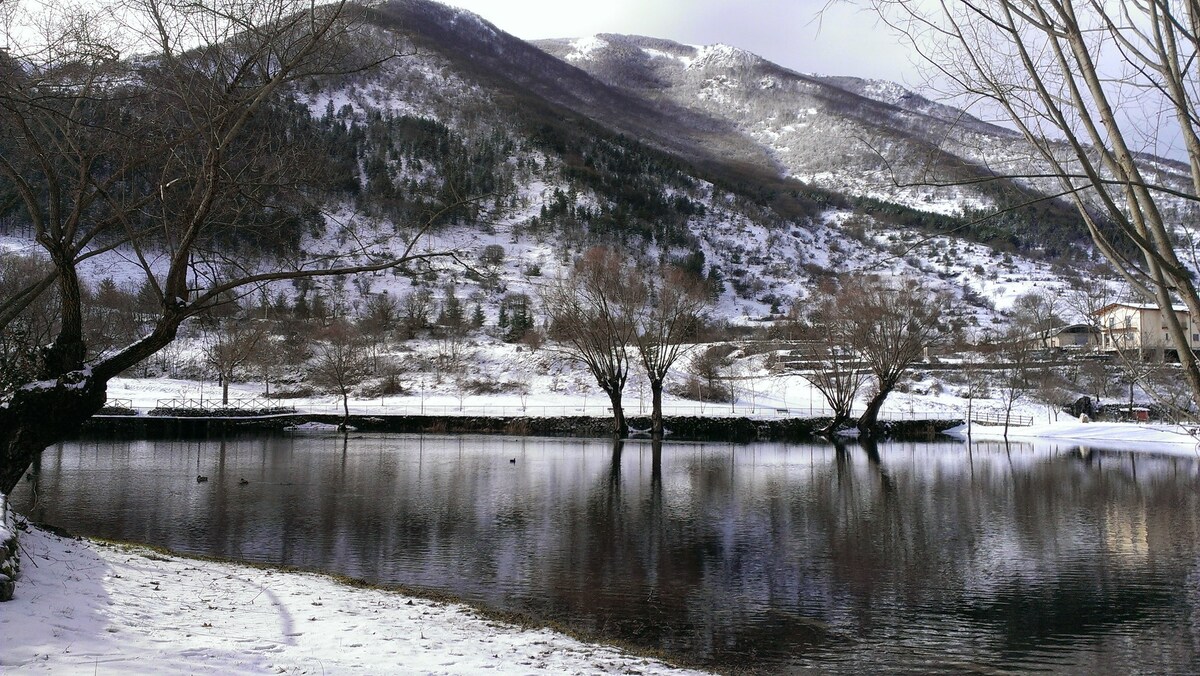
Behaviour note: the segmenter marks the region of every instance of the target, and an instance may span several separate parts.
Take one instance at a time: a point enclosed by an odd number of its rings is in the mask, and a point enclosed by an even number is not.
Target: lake
[[[1200,459],[986,443],[888,443],[864,447],[790,444],[664,443],[500,437],[254,435],[217,439],[165,441],[86,440],[49,448],[11,498],[19,512],[83,535],[152,544],[176,551],[306,568],[444,593],[487,607],[563,624],[591,635],[662,650],[679,661],[726,670],[802,673],[944,672],[1047,669],[1060,673],[1200,673]]]

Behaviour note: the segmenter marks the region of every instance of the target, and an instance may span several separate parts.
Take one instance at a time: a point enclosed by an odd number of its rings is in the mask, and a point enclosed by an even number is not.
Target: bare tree
[[[222,405],[228,405],[229,393],[229,386],[239,370],[249,364],[262,343],[264,343],[267,332],[266,326],[261,322],[244,318],[227,317],[212,319],[206,322],[205,332],[204,359],[217,372],[222,391]]]
[[[84,321],[84,334],[90,348],[96,353],[103,354],[123,347],[139,337],[145,328],[145,324],[137,307],[136,293],[131,289],[119,287],[110,276],[102,279],[90,295],[90,302],[86,306]]]
[[[397,302],[386,290],[378,294],[373,294],[367,298],[362,319],[364,331],[381,335],[381,341],[387,333],[395,329],[399,322],[400,316],[400,310]]]
[[[31,301],[22,312],[0,330],[0,392],[10,391],[35,379],[38,373],[37,348],[50,342],[56,331],[59,300],[52,290]],[[7,254],[0,258],[0,298],[12,296],[20,292],[31,279],[37,279],[46,275],[49,267],[44,261],[35,257]]]
[[[1153,401],[1157,403],[1176,421],[1187,420],[1194,420],[1196,416],[1196,408],[1184,383],[1179,376],[1177,364],[1167,363],[1160,363],[1157,368],[1150,370],[1141,381],[1142,389]]]
[[[614,432],[620,437],[628,433],[628,427],[622,404],[622,397],[629,370],[628,348],[636,333],[635,309],[642,306],[640,285],[630,283],[632,271],[626,257],[615,251],[601,246],[587,251],[571,271],[545,286],[542,293],[543,304],[549,320],[549,336],[558,342],[564,354],[586,366],[600,387],[609,398],[614,418]]]
[[[964,355],[958,371],[963,386],[959,391],[959,396],[967,400],[966,420],[968,425],[967,431],[969,437],[971,433],[971,425],[975,416],[975,399],[980,398],[986,399],[990,397],[991,391],[984,367],[984,352],[990,351],[990,339],[986,331],[970,336],[964,336],[964,340],[956,349]]]
[[[1001,112],[1035,151],[1043,168],[1023,178],[1054,180],[1061,194],[1074,203],[1097,248],[1139,296],[1159,305],[1194,400],[1200,404],[1200,365],[1191,349],[1187,324],[1172,309],[1177,296],[1195,319],[1200,314],[1195,272],[1200,265],[1193,222],[1200,204],[1200,100],[1196,62],[1200,55],[1200,7],[1195,2],[1174,0],[994,0],[987,2],[925,2],[917,0],[870,0],[871,6],[906,36],[952,95],[969,97]],[[1186,163],[1154,161],[1144,153],[1180,153]]]
[[[1100,311],[1116,300],[1116,295],[1109,280],[1101,278],[1093,281],[1090,285],[1073,288],[1065,294],[1063,301],[1065,308],[1075,314],[1079,320],[1097,330],[1101,329],[1100,318]]]
[[[708,303],[708,293],[704,281],[680,269],[668,265],[659,276],[645,279],[644,306],[635,311],[636,330],[635,337],[639,356],[650,387],[652,403],[652,419],[651,432],[653,437],[661,438],[663,434],[662,396],[664,382],[670,370],[689,346],[684,341],[694,336],[703,318],[703,312]]]
[[[359,329],[364,338],[373,369],[379,372],[382,353],[387,350],[389,334],[399,325],[399,306],[393,297],[385,291],[381,293],[369,296],[366,301],[363,315],[358,322]]]
[[[363,349],[363,338],[353,325],[343,321],[337,321],[329,327],[316,349],[316,356],[310,371],[310,377],[316,386],[341,397],[343,406],[343,418],[339,427],[343,430],[347,428],[349,417],[348,400],[351,390],[362,382],[369,372],[370,366],[369,361]]]
[[[1016,298],[1012,310],[1012,319],[1014,327],[1018,333],[1024,332],[1027,338],[1037,339],[1043,349],[1048,348],[1051,331],[1065,323],[1060,316],[1063,308],[1063,299],[1055,291],[1044,288],[1030,291]]]
[[[368,31],[356,30],[370,11],[338,1],[320,6],[306,0],[271,0],[234,4],[217,0],[130,0],[110,5],[102,1],[63,8],[47,3],[7,2],[0,11],[0,194],[10,195],[18,217],[27,221],[51,268],[0,296],[0,334],[7,334],[48,293],[58,302],[54,339],[35,353],[28,378],[0,392],[0,492],[10,491],[38,452],[68,435],[104,404],[107,381],[171,344],[183,322],[235,297],[275,281],[387,269],[435,253],[417,251],[418,229],[398,244],[349,238],[363,244],[355,251],[315,258],[298,246],[272,259],[228,244],[241,236],[285,239],[307,220],[325,221],[326,227],[352,227],[324,219],[306,199],[321,183],[322,163],[306,161],[307,148],[285,139],[286,130],[271,124],[294,82],[316,75],[357,71],[379,60]],[[101,355],[90,355],[83,324],[84,294],[78,266],[117,257],[138,261],[155,306],[150,329],[130,344]],[[124,58],[131,50],[149,52],[139,58]]]
[[[937,344],[946,335],[941,316],[943,307],[948,301],[944,294],[935,292],[916,280],[888,281],[876,276],[855,276],[844,279],[836,300],[845,329],[847,342],[876,380],[876,388],[857,424],[861,432],[870,433],[874,431],[882,405],[906,371],[925,355],[927,349]]]
[[[702,402],[735,402],[733,384],[728,377],[734,366],[733,354],[738,350],[735,346],[725,343],[711,345],[692,356],[687,365],[689,381],[680,393],[692,396]]]
[[[820,433],[828,435],[843,427],[850,420],[853,406],[870,373],[864,366],[857,351],[853,349],[850,331],[855,324],[843,315],[843,309],[834,297],[826,295],[818,300],[815,306],[798,326],[799,352],[804,356],[808,370],[804,376],[824,397],[834,413],[833,420]]]
[[[998,372],[999,378],[995,390],[1004,412],[1003,433],[1006,440],[1012,420],[1012,415],[1016,405],[1029,397],[1036,362],[1034,344],[1025,333],[1015,327],[1011,327],[1008,333],[999,339],[998,349],[992,354],[993,358],[1003,360],[1003,369]]]
[[[264,334],[257,344],[249,359],[248,364],[261,377],[264,384],[264,395],[269,398],[271,394],[271,383],[275,376],[288,362],[293,360],[300,361],[308,355],[307,346],[293,341],[291,345],[285,345],[283,337],[276,335],[264,328]]]
[[[1110,280],[1100,278],[1079,285],[1066,293],[1063,302],[1065,308],[1076,315],[1077,320],[1087,325],[1091,334],[1088,339],[1091,350],[1097,350],[1101,348],[1105,328],[1102,321],[1101,311],[1117,299]]]
[[[415,337],[417,333],[427,328],[430,322],[433,305],[433,299],[432,292],[427,288],[422,287],[414,290],[403,296],[400,302],[401,310],[401,324],[404,329],[404,337]]]

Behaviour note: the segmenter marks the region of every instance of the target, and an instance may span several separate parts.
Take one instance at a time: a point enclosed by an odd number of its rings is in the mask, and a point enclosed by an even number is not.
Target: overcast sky
[[[871,13],[842,2],[831,3],[827,0],[589,0],[568,3],[561,0],[441,0],[447,4],[473,11],[507,32],[523,39],[582,37],[604,32],[652,36],[689,44],[724,43],[750,51],[797,71],[887,79],[910,85],[919,84],[907,53]]]

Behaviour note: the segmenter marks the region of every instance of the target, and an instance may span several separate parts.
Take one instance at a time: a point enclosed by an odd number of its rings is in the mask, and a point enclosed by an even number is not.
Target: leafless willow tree
[[[549,283],[542,291],[542,300],[549,322],[549,337],[557,342],[563,354],[581,363],[586,367],[609,398],[614,418],[614,433],[622,437],[629,431],[622,404],[623,392],[629,373],[629,348],[637,333],[636,311],[643,306],[643,288],[634,279],[634,272],[626,256],[610,248],[596,247],[586,252],[570,272]]]
[[[708,292],[704,281],[680,269],[668,266],[655,275],[644,277],[645,291],[634,295],[643,301],[643,306],[634,310],[636,325],[635,338],[639,357],[646,372],[652,400],[651,435],[657,439],[663,436],[662,392],[665,380],[670,370],[689,347],[687,340],[694,337],[708,303]]]
[[[10,491],[38,452],[69,434],[104,404],[107,381],[172,343],[184,321],[272,281],[385,269],[435,253],[417,252],[418,228],[397,243],[367,242],[352,254],[315,259],[298,246],[270,258],[236,244],[246,240],[294,242],[305,226],[343,227],[325,218],[308,198],[321,188],[323,164],[272,121],[278,119],[296,82],[313,76],[360,71],[389,56],[362,27],[371,10],[337,1],[320,5],[306,0],[104,0],[71,6],[33,0],[9,0],[0,6],[0,212],[27,225],[49,263],[49,269],[0,295],[0,333],[7,333],[50,294],[57,302],[53,340],[33,356],[29,376],[0,393],[0,492]],[[149,330],[132,342],[103,353],[90,353],[83,328],[84,298],[81,266],[135,260],[156,303]]]
[[[820,297],[797,327],[798,349],[808,363],[804,378],[822,394],[834,413],[832,421],[822,430],[821,434],[831,434],[846,425],[851,418],[853,405],[870,375],[853,344],[851,330],[856,324],[843,314],[844,310],[834,295]]]
[[[934,80],[954,97],[969,97],[1003,114],[1035,150],[1045,171],[1017,178],[1053,180],[1082,216],[1097,247],[1138,295],[1160,306],[1194,401],[1200,402],[1200,368],[1188,342],[1188,326],[1170,309],[1178,297],[1194,317],[1200,317],[1195,271],[1200,268],[1194,222],[1200,207],[1200,6],[1193,0],[989,0],[985,2],[904,0],[867,0],[885,20],[908,37],[924,61],[933,68]],[[1157,160],[1144,153],[1169,154],[1184,158],[1184,163]]]
[[[852,276],[844,279],[835,300],[848,344],[876,380],[876,388],[857,424],[862,433],[874,433],[882,405],[907,370],[924,356],[927,349],[939,343],[947,334],[941,313],[950,300],[943,294],[935,291],[916,280],[889,280],[874,276]]]

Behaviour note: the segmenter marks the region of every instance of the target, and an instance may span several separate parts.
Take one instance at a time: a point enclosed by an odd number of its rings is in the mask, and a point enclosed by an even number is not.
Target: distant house
[[[1081,323],[1067,325],[1039,332],[1035,336],[1037,346],[1050,349],[1057,349],[1077,351],[1085,351],[1099,348],[1101,344],[1101,331],[1093,326]]]
[[[1163,356],[1175,352],[1175,347],[1170,341],[1165,316],[1155,304],[1113,303],[1098,310],[1095,314],[1102,336],[1101,349],[1108,352],[1135,350],[1151,355]],[[1187,332],[1190,348],[1194,351],[1200,351],[1200,328],[1191,318],[1186,306],[1174,306],[1172,309]]]

